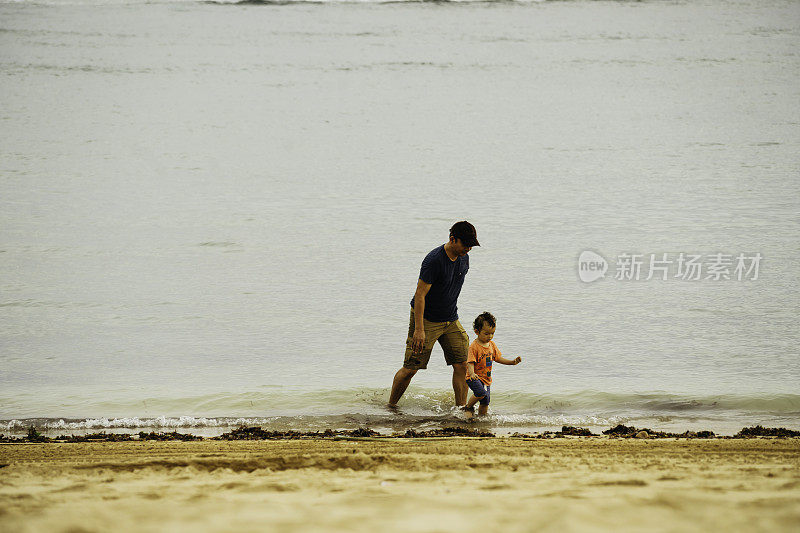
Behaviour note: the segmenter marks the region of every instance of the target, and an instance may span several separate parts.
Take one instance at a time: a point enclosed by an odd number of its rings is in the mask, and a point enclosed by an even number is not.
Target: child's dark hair
[[[496,327],[496,319],[491,313],[487,312],[482,312],[474,321],[473,326],[474,330],[480,332],[485,324],[491,327]]]

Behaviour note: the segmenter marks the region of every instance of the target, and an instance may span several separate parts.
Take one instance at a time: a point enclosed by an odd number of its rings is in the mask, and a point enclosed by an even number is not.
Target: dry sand
[[[475,439],[430,439],[150,442],[0,445],[0,532],[38,531],[408,531],[800,531],[800,439],[702,440],[637,440],[601,438],[526,440],[503,438]]]

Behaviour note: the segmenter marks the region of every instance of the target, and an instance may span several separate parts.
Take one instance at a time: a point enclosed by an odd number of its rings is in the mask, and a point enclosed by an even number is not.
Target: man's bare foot
[[[399,411],[398,406],[395,404],[387,403],[387,405],[386,406],[389,411],[396,413]]]
[[[473,419],[475,415],[474,414],[474,408],[462,407],[462,409],[464,412],[465,417],[468,421]]]

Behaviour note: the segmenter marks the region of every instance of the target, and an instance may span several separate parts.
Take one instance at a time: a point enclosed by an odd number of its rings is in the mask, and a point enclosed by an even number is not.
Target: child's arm
[[[467,371],[467,379],[473,380],[477,380],[478,378],[474,371],[474,362],[468,362]]]
[[[520,363],[521,361],[521,357],[519,357],[519,356],[512,360],[506,359],[501,356],[496,357],[496,361],[502,364],[507,365],[516,365]]]

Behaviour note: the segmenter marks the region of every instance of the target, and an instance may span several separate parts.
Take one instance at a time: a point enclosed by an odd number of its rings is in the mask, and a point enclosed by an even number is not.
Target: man
[[[388,406],[394,408],[418,370],[426,368],[434,345],[437,340],[443,349],[446,363],[454,368],[452,380],[456,406],[463,406],[466,402],[467,391],[466,378],[466,361],[469,341],[466,332],[458,320],[457,302],[469,265],[468,254],[472,247],[479,246],[474,226],[465,220],[451,226],[449,241],[433,250],[423,260],[415,294],[411,302],[411,317],[403,367],[395,374]]]

